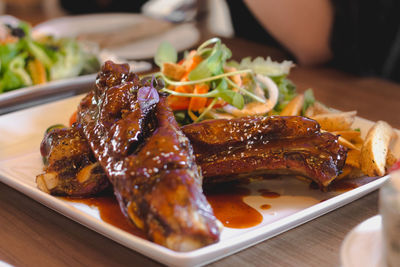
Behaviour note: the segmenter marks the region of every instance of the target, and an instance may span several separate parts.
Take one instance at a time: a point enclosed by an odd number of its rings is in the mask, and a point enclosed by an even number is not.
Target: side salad
[[[287,77],[294,64],[290,61],[276,62],[268,58],[258,57],[254,59],[245,58],[238,62],[230,59],[232,55],[230,49],[223,44],[219,38],[213,38],[206,41],[196,49],[185,53],[183,59],[179,60],[177,52],[171,44],[165,42],[160,45],[154,59],[155,63],[159,66],[161,71],[154,75],[164,80],[165,86],[161,91],[169,94],[168,99],[170,107],[174,110],[175,116],[180,124],[186,124],[200,121],[207,118],[229,118],[253,115],[266,115],[279,114],[296,95],[296,87]],[[311,89],[304,94],[307,99],[303,102],[310,106],[314,99]]]
[[[44,83],[50,81],[74,77],[97,72],[100,67],[100,63],[96,55],[86,50],[82,44],[71,38],[55,38],[52,36],[42,36],[33,38],[30,25],[22,21],[15,25],[5,24],[0,24],[0,93],[6,92],[20,88]]]
[[[294,65],[291,61],[275,62],[268,58],[245,58],[238,62],[231,60],[231,51],[217,38],[212,38],[202,44],[195,50],[185,53],[184,58],[178,61],[175,49],[168,43],[161,44],[155,57],[155,62],[162,70],[156,74],[166,84],[160,91],[168,93],[168,101],[175,114],[177,121],[181,124],[187,124],[210,118],[231,118],[252,115],[266,116],[271,115],[291,116],[300,115],[310,118],[318,122],[322,132],[329,132],[337,136],[340,144],[348,149],[345,165],[342,174],[335,179],[345,179],[358,178],[363,176],[378,177],[385,175],[398,159],[390,150],[390,143],[396,136],[395,132],[391,126],[384,121],[379,121],[373,124],[366,134],[365,139],[361,136],[360,129],[354,127],[357,111],[350,111],[344,112],[331,109],[315,99],[311,88],[302,93],[297,93],[295,86],[288,78],[289,71]]]

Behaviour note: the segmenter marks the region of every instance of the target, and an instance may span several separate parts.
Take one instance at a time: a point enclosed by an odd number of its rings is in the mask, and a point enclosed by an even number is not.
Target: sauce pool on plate
[[[258,211],[244,202],[245,196],[250,196],[251,192],[250,190],[244,187],[235,184],[233,185],[223,185],[215,186],[205,191],[206,198],[212,207],[216,218],[221,221],[225,227],[241,229],[255,226],[261,223],[263,219],[262,214]],[[72,202],[84,204],[88,206],[97,208],[99,212],[100,217],[103,221],[108,223],[134,235],[145,238],[144,233],[127,220],[121,211],[117,201],[113,195],[102,196],[87,198],[76,198],[62,197],[61,199]],[[276,198],[281,195],[266,189],[261,189],[257,191],[265,198]],[[271,204],[264,204],[260,206],[260,210],[266,210],[271,208]]]
[[[215,215],[221,222],[225,227],[234,228],[247,228],[255,226],[262,222],[263,218],[262,214],[244,202],[244,197],[250,195],[250,190],[246,188],[238,186],[228,186],[218,186],[211,189],[212,190],[205,191],[206,198],[212,207]]]
[[[61,199],[76,203],[80,203],[85,204],[91,207],[96,207],[99,211],[100,217],[103,221],[108,223],[125,231],[137,236],[145,238],[145,234],[126,219],[126,218],[122,213],[120,209],[119,205],[115,197],[110,195],[111,196],[103,196],[87,198],[74,198],[64,197]]]

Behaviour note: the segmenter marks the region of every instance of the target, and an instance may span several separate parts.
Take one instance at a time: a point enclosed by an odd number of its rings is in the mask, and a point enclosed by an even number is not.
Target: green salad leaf
[[[243,96],[239,93],[228,89],[228,81],[227,83],[226,79],[221,79],[220,83],[218,85],[214,90],[218,92],[217,97],[219,97],[236,108],[241,109],[244,107],[244,100]]]
[[[198,65],[195,69],[190,72],[189,77],[188,75],[189,80],[193,81],[202,79],[216,75],[222,74],[224,71],[224,65],[226,64],[226,60],[230,58],[232,55],[231,51],[223,44],[221,44],[220,40],[217,40],[215,46],[210,50],[205,50],[204,54],[208,54],[208,57]]]
[[[23,86],[23,84],[19,77],[16,74],[9,70],[8,70],[2,75],[1,79],[0,88],[0,93],[6,92]]]
[[[9,43],[0,45],[0,93],[28,86],[33,85],[33,82],[40,83],[50,80],[55,80],[75,77],[83,74],[96,73],[100,68],[100,62],[95,54],[85,50],[83,46],[73,38],[56,38],[52,36],[43,36],[34,38],[31,34],[31,28],[28,23],[21,21],[16,28],[4,27],[5,33],[13,37]],[[41,73],[40,79],[37,79],[37,73]],[[35,61],[35,64],[28,63]]]
[[[42,48],[35,43],[35,42],[31,40],[27,40],[27,47],[29,52],[36,58],[47,68],[51,68],[53,64],[52,60],[50,58],[46,53],[43,48]]]
[[[279,91],[278,102],[274,109],[274,111],[278,112],[282,111],[285,106],[296,96],[296,87],[292,81],[284,76],[274,76],[276,77],[271,77],[273,81],[274,80],[278,87]]]
[[[0,74],[6,72],[8,68],[8,66],[11,60],[17,56],[20,52],[22,48],[22,46],[20,42],[16,42],[18,43],[12,43],[0,45]]]
[[[25,69],[25,59],[26,59],[28,55],[27,53],[24,53],[20,54],[11,61],[9,65],[9,70],[19,77],[25,87],[26,86],[32,85],[32,80],[29,75],[27,71]]]
[[[212,74],[208,65],[207,61],[202,61],[196,68],[189,73],[188,78],[190,81],[194,81],[203,79],[211,76]]]
[[[295,65],[290,61],[286,61],[286,60],[280,63],[272,60],[269,56],[265,59],[261,57],[257,57],[253,60],[249,57],[247,57],[242,59],[239,65],[241,69],[252,69],[255,73],[271,77],[278,76],[286,76],[290,73],[290,69]]]
[[[312,88],[308,89],[304,92],[304,101],[301,114],[304,115],[305,115],[306,110],[316,102],[313,92]]]
[[[3,92],[9,91],[23,86],[28,86],[32,85],[32,81],[28,73],[25,69],[25,60],[27,57],[28,53],[21,53],[9,62],[7,70],[3,74],[1,83],[0,87],[0,91]]]
[[[154,60],[158,67],[162,68],[163,63],[167,62],[176,63],[178,58],[176,49],[168,42],[162,42],[158,48],[155,55]]]
[[[56,80],[75,77],[79,75],[82,71],[83,67],[83,61],[81,60],[82,52],[80,48],[78,43],[71,40],[65,39],[62,48],[61,46],[58,55],[57,53],[57,58],[50,70],[50,80]]]

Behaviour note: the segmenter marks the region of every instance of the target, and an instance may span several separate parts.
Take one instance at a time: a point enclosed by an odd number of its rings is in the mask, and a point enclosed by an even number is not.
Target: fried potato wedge
[[[358,147],[346,139],[341,136],[339,136],[338,141],[340,145],[341,143],[341,145],[353,150],[357,150],[360,151],[360,147]]]
[[[358,178],[366,175],[362,172],[362,170],[361,169],[353,167],[351,171],[347,176],[347,179],[353,179]]]
[[[342,173],[334,179],[337,180],[346,179],[351,172],[352,172],[353,168],[352,166],[346,165],[345,165],[342,170]]]
[[[352,149],[348,151],[346,160],[345,164],[356,168],[360,169],[361,164],[360,161],[361,155],[361,151],[359,150],[354,150]]]
[[[341,131],[336,131],[332,132],[332,134],[339,135],[353,143],[356,143],[351,140],[356,140],[361,136],[361,132],[360,131],[352,130],[343,130]]]
[[[334,112],[326,106],[321,103],[317,101],[315,101],[313,105],[309,106],[305,112],[305,116],[307,117],[311,117],[315,115],[322,114],[326,114]]]
[[[320,124],[322,129],[331,132],[338,131],[349,130],[355,119],[355,117],[357,113],[356,111],[352,111],[348,112],[337,112],[325,114],[318,114],[310,117],[310,118],[315,120]]]
[[[386,170],[390,169],[392,166],[393,165],[397,162],[397,158],[394,155],[390,149],[389,148],[386,160]]]
[[[335,131],[331,132],[332,134],[339,135],[339,143],[342,145],[347,147],[351,149],[360,150],[364,141],[361,137],[361,135],[360,131],[352,130],[344,130],[342,131]]]
[[[349,165],[345,165],[343,169],[342,168],[342,172],[336,179],[336,180],[347,179],[352,179],[361,177],[365,175],[360,169]]]
[[[371,176],[381,176],[385,175],[386,169],[386,165],[387,157],[389,149],[390,142],[395,135],[393,128],[387,123],[383,121],[377,121],[370,129],[367,134],[363,145],[361,149],[361,169],[366,175]]]
[[[346,147],[350,149],[359,150],[361,149],[361,146],[359,147],[354,144],[348,140],[344,138],[341,136],[339,136],[338,141],[340,145],[341,143],[341,145]],[[339,134],[335,134],[340,131],[336,131],[338,132],[330,132],[333,134],[337,135]],[[322,128],[321,132],[329,132],[327,131],[323,129]]]
[[[304,102],[304,94],[299,94],[291,100],[280,113],[281,116],[295,116],[300,115]]]
[[[360,150],[364,142],[363,137],[362,139],[360,131],[350,130],[346,130],[348,131],[338,131],[332,132],[333,134],[340,135],[339,141],[341,141],[341,138],[343,138],[350,142],[352,145],[352,147],[348,146],[347,147],[355,149]],[[344,145],[346,144],[341,144]]]

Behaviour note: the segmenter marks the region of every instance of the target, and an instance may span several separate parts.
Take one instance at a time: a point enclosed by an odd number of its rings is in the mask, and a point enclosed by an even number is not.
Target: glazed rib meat
[[[299,175],[310,178],[322,188],[326,188],[340,173],[345,163],[347,150],[338,143],[338,137],[329,133],[321,133],[319,124],[315,121],[301,116],[284,117],[276,116],[268,117],[247,117],[228,120],[211,120],[185,126],[181,129],[189,139],[194,149],[197,163],[201,167],[204,178],[204,183],[218,182],[260,175],[279,174]]]
[[[82,197],[94,195],[101,192],[111,185],[99,163],[95,158],[86,139],[83,135],[80,125],[75,125],[71,128],[54,129],[46,134],[41,144],[41,154],[45,162],[44,173],[37,176],[36,181],[38,187],[43,191],[55,195],[66,195],[76,197]]]
[[[197,164],[201,167],[204,179],[202,183],[213,183],[239,179],[249,177],[282,174],[299,175],[308,177],[319,185],[321,189],[325,189],[340,173],[344,165],[346,157],[346,149],[337,143],[337,137],[329,133],[321,133],[318,123],[313,120],[298,116],[290,117],[278,117],[247,117],[228,120],[212,120],[185,126],[181,129],[189,139],[194,149]],[[66,182],[58,181],[67,185],[74,182],[75,186],[62,186],[69,191],[56,191],[50,188],[46,190],[56,194],[79,195],[81,191],[79,180],[78,169],[74,169],[76,173],[70,170],[58,176],[68,178]],[[101,184],[106,184],[103,180],[107,180],[106,175],[101,176],[95,173],[94,177],[86,179]],[[80,143],[82,158],[94,158],[89,156],[84,157],[85,153],[90,153],[89,144]],[[86,189],[87,193],[96,194],[99,187],[92,186]],[[74,165],[84,166],[94,164],[95,161],[84,161]],[[43,143],[49,143],[48,139],[52,139],[53,134],[49,133],[44,139]],[[81,132],[71,129],[75,133],[68,136],[75,136]],[[64,167],[63,158],[57,158],[62,161],[58,164]],[[51,147],[56,152],[59,147]],[[80,191],[74,193],[73,188]],[[81,135],[78,139],[85,139]],[[50,179],[50,185],[54,184]],[[79,127],[77,124],[72,127]],[[73,144],[75,142],[65,142]]]
[[[167,105],[165,97],[159,95],[150,83],[143,85],[136,75],[130,73],[128,65],[121,65],[105,62],[96,82],[96,90],[82,100],[79,109],[78,123],[82,124],[83,132],[93,152],[113,186],[115,195],[124,214],[138,227],[144,230],[150,240],[177,251],[186,251],[198,248],[218,241],[220,228],[211,208],[202,192],[202,179],[194,157],[191,145],[178,126],[172,112]]]

